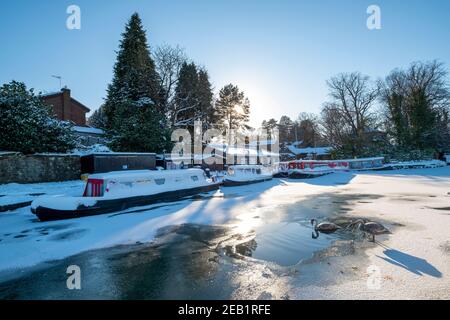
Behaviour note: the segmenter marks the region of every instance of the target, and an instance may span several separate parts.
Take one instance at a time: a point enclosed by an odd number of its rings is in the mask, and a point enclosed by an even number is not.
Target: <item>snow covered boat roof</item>
[[[297,160],[291,161],[289,162],[304,163],[308,163],[312,162],[321,163],[325,163],[344,162],[353,162],[372,161],[377,161],[384,160],[384,157],[372,157],[374,158],[370,158],[350,159],[346,159],[326,160]]]
[[[253,169],[260,169],[264,167],[261,165],[233,165],[235,166],[230,166],[229,168],[234,170],[238,170]]]
[[[83,156],[93,156],[91,155],[98,156],[114,156],[112,155],[119,156],[124,156],[143,155],[149,155],[156,156],[156,154],[154,153],[145,153],[127,152],[89,152],[82,155]],[[132,172],[130,171],[125,171],[128,172]]]
[[[182,175],[203,175],[204,171],[201,169],[188,169],[184,170],[165,170],[161,171],[151,170],[137,170],[123,171],[119,171],[89,175],[89,179],[117,180],[134,180],[138,179],[147,178],[174,177]]]

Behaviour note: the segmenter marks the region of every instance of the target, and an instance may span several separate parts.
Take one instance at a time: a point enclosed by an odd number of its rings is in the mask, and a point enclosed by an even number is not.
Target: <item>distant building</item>
[[[71,90],[64,87],[61,91],[42,95],[42,99],[44,103],[52,107],[54,115],[60,120],[65,121],[69,121],[73,122],[76,126],[86,126],[86,115],[90,110],[90,109],[75,99],[71,97]]]
[[[330,147],[302,147],[302,142],[295,142],[282,147],[282,161],[297,160],[331,160],[331,153],[333,149]]]
[[[279,161],[279,154],[275,149],[276,142],[265,141],[253,142],[243,146],[236,146],[228,147],[226,143],[220,143],[216,142],[206,145],[210,150],[211,154],[201,154],[179,155],[165,154],[157,156],[157,166],[169,169],[175,169],[199,167],[213,171],[222,171],[227,169],[228,165],[252,163],[265,164],[275,163]]]
[[[88,147],[89,146],[98,145],[102,145],[106,144],[105,133],[102,129],[95,128],[89,127],[78,126],[74,126],[73,129],[76,133],[76,134],[79,138],[79,142],[84,146]]]
[[[105,142],[103,130],[87,126],[86,121],[86,114],[90,112],[90,109],[77,100],[71,97],[71,90],[67,88],[63,88],[61,91],[42,95],[42,99],[45,104],[51,106],[54,114],[56,118],[62,121],[71,121],[74,125],[73,129],[79,138],[81,145],[88,147],[97,144],[104,144]]]

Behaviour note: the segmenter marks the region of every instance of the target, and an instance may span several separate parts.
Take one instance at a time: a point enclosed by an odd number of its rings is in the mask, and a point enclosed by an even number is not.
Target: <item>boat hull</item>
[[[239,181],[229,180],[225,179],[223,182],[223,186],[225,187],[229,187],[242,186],[248,185],[265,182],[265,181],[269,181],[273,179],[272,177],[266,177],[268,178],[263,178],[255,180]]]
[[[288,174],[288,177],[291,179],[311,179],[316,178],[327,175],[331,174],[332,172],[314,173],[298,172],[292,172]]]
[[[275,176],[272,177],[277,178],[288,178],[288,176],[289,176],[287,172],[279,172],[273,175]]]
[[[49,221],[70,219],[105,214],[125,210],[130,208],[154,204],[155,203],[168,202],[178,200],[184,197],[191,196],[220,189],[218,183],[205,186],[181,190],[171,191],[161,193],[152,195],[106,200],[100,200],[93,206],[80,206],[75,210],[58,210],[39,206],[31,211],[39,218],[40,221]]]

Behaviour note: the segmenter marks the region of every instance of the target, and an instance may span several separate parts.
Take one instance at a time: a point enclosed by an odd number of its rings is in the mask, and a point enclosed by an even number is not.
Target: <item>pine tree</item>
[[[27,154],[41,152],[66,152],[74,148],[76,139],[70,123],[57,120],[51,112],[51,108],[45,105],[40,97],[35,95],[32,89],[28,91],[24,83],[13,81],[8,84],[4,84],[0,89],[0,127],[2,131],[0,138],[0,150],[17,151],[22,152]]]
[[[199,101],[199,120],[202,121],[204,131],[215,126],[217,121],[218,121],[213,100],[213,93],[212,86],[209,80],[208,72],[204,69],[199,69],[198,76],[197,93]]]
[[[89,117],[88,121],[88,125],[92,127],[103,129],[106,129],[107,125],[107,119],[104,111],[104,107],[103,106],[96,110],[95,110],[93,114]]]
[[[198,83],[199,79],[196,65],[193,63],[184,63],[181,68],[178,82],[175,91],[175,98],[174,109],[172,112],[172,123],[173,127],[184,128],[193,128],[194,123],[197,119],[199,114],[200,102],[198,95]]]
[[[114,134],[110,136],[111,141],[109,146],[114,150],[119,150],[123,152],[149,152],[164,153],[169,151],[171,146],[170,135],[170,129],[166,124],[166,119],[156,108],[143,108],[137,104],[130,101],[125,101],[117,106],[118,118],[122,118],[122,124],[115,129]],[[129,110],[133,110],[131,114]]]
[[[249,128],[247,124],[249,120],[250,108],[250,102],[245,96],[243,92],[242,93],[236,85],[228,84],[221,89],[219,93],[219,98],[216,103],[216,114],[223,128],[228,130],[235,129],[247,129]]]
[[[280,143],[286,143],[291,142],[295,140],[294,127],[294,122],[287,116],[282,116],[280,119],[278,127],[279,131],[279,135]]]
[[[160,152],[168,147],[167,128],[163,114],[164,110],[164,102],[160,79],[155,69],[155,64],[150,55],[146,34],[139,17],[136,12],[130,19],[122,36],[116,63],[114,67],[114,77],[108,88],[107,97],[103,107],[106,117],[106,127],[114,149],[118,151],[134,151],[139,152],[143,151]]]
[[[273,119],[267,120],[269,121],[264,120],[261,126],[262,128],[262,129],[266,130],[268,139],[272,140],[272,134],[273,130],[278,128],[279,126],[276,120],[272,118]]]

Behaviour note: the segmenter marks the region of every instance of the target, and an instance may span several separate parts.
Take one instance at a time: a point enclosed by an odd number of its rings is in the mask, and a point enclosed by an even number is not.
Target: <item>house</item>
[[[291,154],[289,158],[293,158],[296,160],[301,160],[305,159],[310,160],[331,160],[331,155],[332,147],[302,147],[302,142],[295,142],[286,146],[287,152]]]
[[[54,115],[61,121],[69,121],[73,122],[77,126],[86,127],[86,115],[90,110],[90,109],[75,99],[71,97],[71,90],[67,88],[63,88],[61,91],[42,95],[42,99],[44,103],[52,107]]]
[[[67,88],[63,88],[61,91],[52,93],[44,94],[41,96],[44,103],[52,107],[53,113],[56,117],[58,119],[62,121],[69,121],[74,124],[73,129],[78,137],[81,145],[88,147],[97,144],[104,144],[105,142],[104,134],[103,130],[87,126],[86,121],[86,114],[91,111],[89,108],[71,96],[71,90]]]

